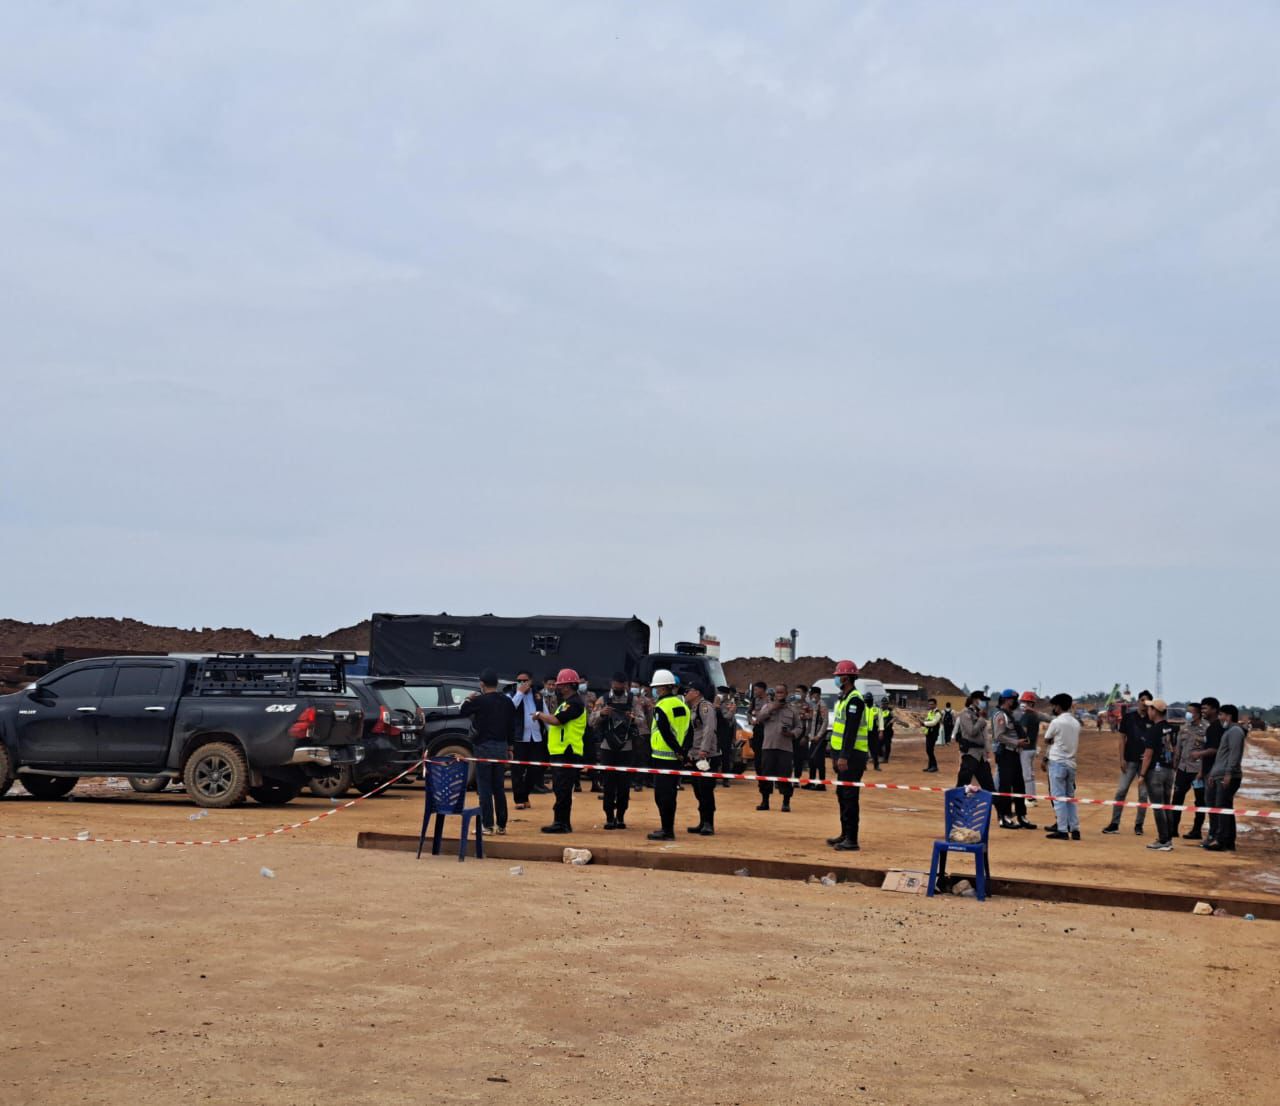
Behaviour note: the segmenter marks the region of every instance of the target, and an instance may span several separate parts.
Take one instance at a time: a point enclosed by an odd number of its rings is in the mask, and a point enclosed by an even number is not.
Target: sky
[[[609,3],[602,0],[428,5],[411,0],[90,3],[16,0],[0,8],[0,617],[125,616],[180,626],[245,626],[282,635],[327,631],[378,611],[661,616],[665,643],[707,626],[730,656],[766,654],[794,626],[802,654],[880,657],[969,684],[1076,691],[1154,685],[1156,639],[1164,640],[1166,696],[1280,703],[1277,569],[1280,406],[1280,10],[1269,4],[1114,3]]]

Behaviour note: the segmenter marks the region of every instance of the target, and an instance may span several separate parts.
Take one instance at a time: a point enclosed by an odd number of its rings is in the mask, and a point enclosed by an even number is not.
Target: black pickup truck
[[[68,795],[80,777],[123,776],[181,780],[188,795],[201,807],[223,808],[237,804],[247,795],[264,804],[288,803],[311,778],[337,765],[356,763],[362,758],[363,713],[359,701],[347,693],[343,657],[273,657],[250,654],[223,654],[197,658],[129,656],[96,658],[65,665],[20,692],[0,697],[0,797],[8,791],[16,777],[36,798],[53,799]]]

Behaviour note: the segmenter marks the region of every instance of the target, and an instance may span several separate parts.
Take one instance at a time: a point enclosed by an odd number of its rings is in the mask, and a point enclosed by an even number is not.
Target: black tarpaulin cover
[[[543,616],[511,618],[493,616],[407,615],[376,613],[372,616],[370,674],[389,676],[418,675],[473,676],[492,666],[504,680],[513,678],[520,670],[529,670],[537,683],[565,667],[573,668],[595,688],[606,686],[615,670],[632,676],[649,650],[649,626],[637,618]]]

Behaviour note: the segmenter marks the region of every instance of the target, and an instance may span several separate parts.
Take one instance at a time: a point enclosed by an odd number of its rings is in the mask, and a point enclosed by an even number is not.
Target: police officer
[[[885,764],[889,763],[891,756],[895,722],[892,705],[888,696],[883,696],[878,709],[878,718],[881,734],[881,747],[882,759]]]
[[[737,722],[737,700],[733,687],[721,686],[716,704],[721,760],[721,772],[732,773],[734,769],[736,741],[738,729]],[[719,781],[720,786],[729,787],[731,782],[727,779]]]
[[[699,688],[690,686],[685,693],[685,701],[690,711],[691,727],[689,757],[698,771],[715,772],[720,770],[720,744],[717,724],[718,715],[714,705],[703,696]],[[699,820],[697,825],[687,827],[687,832],[707,836],[713,835],[716,806],[715,791],[717,781],[713,778],[695,777],[692,784],[699,808]]]
[[[830,751],[835,763],[837,778],[841,783],[855,783],[861,781],[867,763],[869,751],[869,732],[868,705],[854,684],[859,669],[851,660],[841,660],[836,666],[834,674],[839,696],[834,713],[830,741]],[[853,786],[837,786],[836,790],[840,819],[840,834],[826,841],[838,851],[854,851],[859,850],[860,788]]]
[[[689,747],[690,721],[689,708],[676,692],[677,679],[669,670],[656,670],[651,681],[654,697],[653,723],[650,738],[651,759],[654,767],[678,769],[686,759]],[[647,834],[649,840],[675,840],[674,825],[677,806],[677,776],[657,774],[654,778],[654,794],[661,821],[661,828]]]
[[[585,738],[588,719],[585,705],[579,690],[580,677],[574,669],[565,668],[560,671],[555,679],[558,702],[553,713],[541,712],[534,716],[547,726],[548,760],[566,764],[580,764],[585,756]],[[554,797],[553,823],[541,828],[544,833],[563,834],[572,832],[571,815],[574,789],[580,774],[579,767],[557,767],[552,770]]]
[[[931,697],[928,704],[929,708],[923,720],[925,750],[928,758],[928,764],[923,771],[927,773],[935,773],[939,771],[936,759],[935,750],[939,732],[943,722],[943,717],[937,706],[937,700]]]
[[[875,704],[873,696],[868,692],[865,697],[860,695],[864,702],[864,711],[867,722],[868,732],[868,750],[874,771],[881,771],[880,763],[882,755],[880,725],[880,713]]]
[[[596,737],[597,763],[608,766],[632,766],[636,730],[634,718],[635,705],[625,674],[615,671],[608,692],[598,699],[591,721]],[[603,808],[606,820],[604,830],[626,830],[625,817],[629,805],[631,782],[627,773],[616,771],[602,772]]]

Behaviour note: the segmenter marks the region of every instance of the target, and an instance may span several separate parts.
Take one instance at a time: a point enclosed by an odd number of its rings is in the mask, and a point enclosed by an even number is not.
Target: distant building
[[[779,662],[786,663],[791,663],[794,659],[793,648],[793,643],[791,638],[787,636],[780,636],[775,640],[774,659]]]
[[[720,658],[720,640],[716,635],[705,633],[701,635],[700,643],[706,650],[706,655],[710,657]]]

